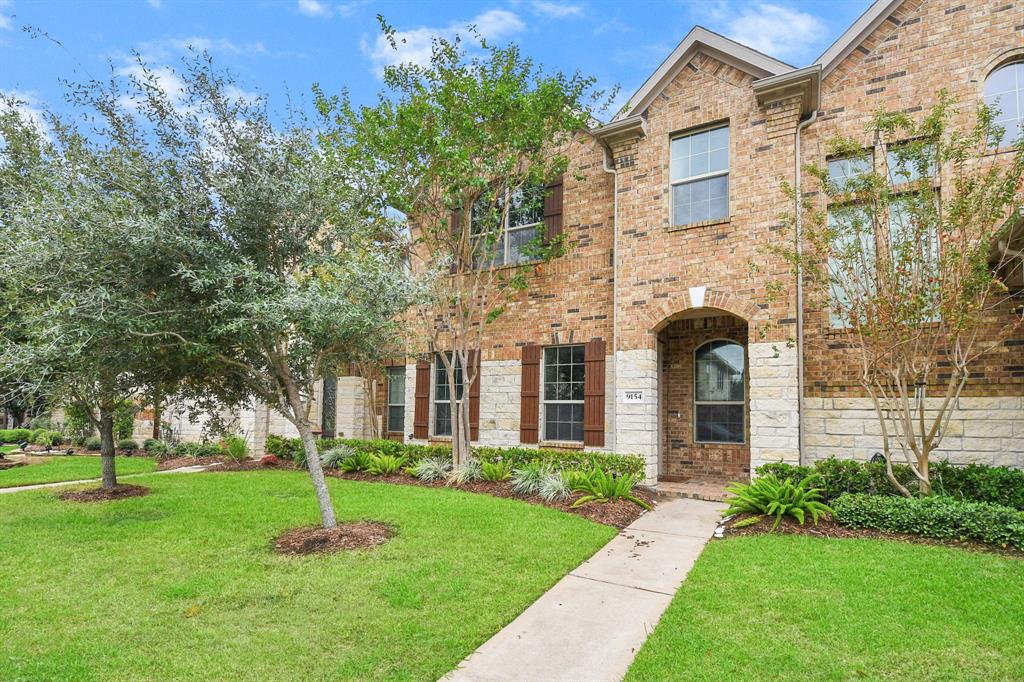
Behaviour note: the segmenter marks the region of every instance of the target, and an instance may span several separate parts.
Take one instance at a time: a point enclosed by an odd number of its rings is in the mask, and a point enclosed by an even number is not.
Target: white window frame
[[[437,405],[442,404],[448,406],[452,403],[448,400],[438,400],[437,395],[438,384],[437,379],[439,372],[444,376],[447,383],[447,374],[443,362],[439,359],[440,352],[436,352],[432,363],[430,432],[433,436],[443,438],[453,438],[454,426],[458,415],[453,412],[449,419],[451,426],[448,434],[437,434]],[[456,405],[458,405],[458,394],[461,387],[462,397],[466,397],[465,388],[463,383],[464,377],[460,367],[457,367],[457,376],[459,380],[456,385]],[[458,362],[453,356],[452,362]]]
[[[511,226],[511,210],[510,201],[513,191],[506,188],[504,198],[504,206],[499,240],[502,246],[501,262],[494,262],[482,263],[480,267],[501,267],[518,265],[536,260],[523,257],[510,263],[510,236],[513,232],[518,233],[530,229],[544,229],[543,208],[543,201],[547,191],[546,187],[541,186],[542,193],[541,204],[541,220],[533,223]],[[473,234],[473,212],[471,206],[469,218],[469,229],[471,243],[479,241],[479,237]],[[485,195],[481,195],[473,204],[474,205]],[[521,188],[517,191],[523,191],[528,188]]]
[[[995,122],[1005,128],[1004,136],[999,143],[999,148],[1005,148],[1013,146],[1017,140],[1024,136],[1024,111],[1021,107],[1021,93],[1024,89],[1024,84],[1018,75],[1016,82],[1016,88],[1010,92],[1019,100],[1014,104],[1017,108],[1017,116],[1014,120],[1017,129],[1012,131],[1007,119]],[[989,96],[988,91],[988,83],[992,76],[1004,69],[1015,67],[1024,70],[1024,59],[1018,57],[1004,62],[989,71],[982,84],[982,101],[988,104]],[[1001,104],[988,105],[1002,109]],[[1008,93],[999,93],[1003,95]]]
[[[698,444],[729,446],[742,446],[748,443],[748,436],[749,420],[747,408],[748,389],[747,382],[749,375],[747,349],[743,344],[732,339],[721,337],[706,340],[695,347],[693,351],[693,402],[692,425],[693,443]],[[697,355],[701,348],[717,341],[720,341],[739,346],[743,351],[744,362],[743,367],[743,399],[739,401],[703,401],[697,399],[697,374],[698,370]],[[741,441],[711,441],[698,439],[698,405],[740,405],[743,424],[743,436]]]
[[[731,189],[728,177],[731,171],[731,150],[732,140],[729,120],[704,126],[671,136],[669,140],[669,193],[670,215],[670,228],[681,228],[690,225],[698,225],[709,221],[694,221],[677,224],[675,218],[674,187],[717,177],[726,176],[726,215],[719,218],[713,218],[710,222],[725,222],[731,220]],[[677,140],[725,128],[730,140],[726,148],[727,156],[727,162],[725,170],[711,172],[673,180],[672,165],[672,143]]]
[[[541,418],[541,440],[550,442],[583,443],[583,437],[577,440],[550,437],[547,433],[547,421],[546,414],[548,405],[577,404],[583,406],[585,399],[575,400],[546,400],[546,363],[547,349],[572,348],[579,347],[585,351],[585,344],[557,344],[542,347],[540,370]],[[582,364],[584,372],[584,387],[586,378],[586,361],[585,356]],[[583,425],[585,417],[580,421]]]
[[[387,386],[387,433],[404,433],[405,427],[405,399],[404,390],[401,396],[396,396],[392,394],[391,385],[391,375],[400,373],[403,378],[403,388],[407,378],[404,366],[393,366],[386,368],[388,381]],[[391,418],[391,409],[394,407],[402,407],[402,429],[394,429]]]

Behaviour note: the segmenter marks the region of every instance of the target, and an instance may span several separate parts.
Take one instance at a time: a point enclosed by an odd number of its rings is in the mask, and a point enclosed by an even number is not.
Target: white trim
[[[711,31],[701,26],[695,26],[629,100],[629,104],[613,118],[613,122],[625,119],[636,113],[642,113],[664,88],[669,83],[677,76],[697,52],[703,52],[729,65],[751,74],[758,79],[791,71],[794,67]]]
[[[585,439],[576,440],[558,439],[548,438],[546,432],[546,408],[548,404],[558,405],[563,404],[584,405],[585,400],[549,400],[545,399],[546,375],[546,349],[585,347],[583,343],[568,343],[541,346],[541,360],[539,365],[540,379],[539,383],[540,395],[540,408],[539,412],[540,422],[538,426],[539,442],[544,443],[564,443],[577,445],[583,443]],[[585,358],[583,364],[585,383],[586,363]]]
[[[704,306],[707,286],[694,286],[689,288],[689,293],[690,303],[692,308],[699,308]]]

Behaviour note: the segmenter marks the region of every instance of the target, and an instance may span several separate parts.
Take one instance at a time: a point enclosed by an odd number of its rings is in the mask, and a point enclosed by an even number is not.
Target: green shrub
[[[540,480],[538,488],[538,494],[544,501],[549,502],[561,501],[566,499],[570,496],[571,491],[561,473],[559,472],[550,471],[545,473]]]
[[[86,439],[84,446],[86,450],[91,451],[100,451],[102,444],[100,437],[94,436]]]
[[[247,442],[243,437],[237,436],[229,436],[224,439],[223,448],[224,453],[232,460],[237,461],[242,461],[249,458],[249,450]]]
[[[460,485],[480,480],[482,476],[482,466],[478,459],[469,459],[462,465],[453,468],[447,479],[447,485]]]
[[[844,526],[914,534],[941,539],[971,539],[1001,546],[1024,549],[1024,512],[1008,507],[982,502],[967,502],[940,495],[923,498],[911,498],[856,494],[847,494],[839,497],[833,505],[835,519]]]
[[[734,483],[728,486],[727,490],[732,496],[725,501],[730,505],[722,515],[749,513],[755,515],[748,521],[740,522],[744,525],[751,525],[765,516],[775,516],[775,521],[770,532],[775,531],[784,516],[794,517],[802,526],[809,515],[814,525],[818,523],[820,517],[832,514],[832,509],[822,501],[821,489],[811,486],[819,479],[818,475],[807,476],[795,484],[790,477],[780,481],[775,475],[770,474],[760,477],[748,484]]]
[[[48,429],[39,428],[31,430],[28,438],[28,442],[34,445],[38,445],[43,444],[39,442],[40,438],[49,433]]]
[[[378,454],[370,456],[370,463],[367,469],[368,473],[378,476],[383,475],[392,475],[398,473],[406,462],[403,457],[391,455]]]
[[[281,436],[273,435],[268,435],[265,444],[265,452],[276,456],[282,459],[294,460],[300,452],[304,458],[304,448],[300,439],[296,438],[285,438]]]
[[[366,452],[361,452],[355,451],[350,456],[340,460],[339,467],[342,471],[351,473],[354,472],[367,471],[371,465],[374,455]]]
[[[32,432],[28,429],[18,428],[13,429],[4,429],[0,430],[0,442],[7,444],[16,443],[20,443],[26,441],[30,438]]]
[[[564,451],[546,449],[478,447],[473,450],[482,463],[500,461],[507,461],[512,469],[519,468],[533,461],[541,461],[548,465],[552,470],[559,471],[566,469],[581,469],[590,470],[596,468],[615,475],[633,475],[635,479],[643,478],[645,470],[645,460],[638,456],[588,452],[580,450]]]
[[[946,495],[961,500],[992,503],[1024,510],[1024,470],[975,464],[960,466],[941,461],[930,463],[930,476],[934,493]],[[861,462],[853,460],[830,458],[816,461],[813,467],[792,465],[780,462],[762,465],[755,470],[759,476],[771,474],[781,479],[801,480],[812,474],[819,474],[823,500],[828,503],[847,493],[900,496],[888,479],[884,463]],[[918,491],[918,482],[908,465],[893,464],[893,473],[899,482],[913,492]]]
[[[632,493],[635,483],[632,475],[615,476],[600,469],[596,468],[578,479],[578,487],[572,491],[584,494],[572,504],[574,508],[591,502],[600,503],[605,503],[621,499],[628,500],[650,511],[651,506],[645,501]]]
[[[222,450],[217,444],[209,443],[183,442],[176,445],[172,451],[175,457],[190,457],[194,458],[219,456],[223,454]]]
[[[323,467],[329,469],[337,469],[343,460],[353,456],[354,450],[348,446],[342,445],[338,445],[324,452],[320,457]]]
[[[170,453],[170,448],[167,443],[161,440],[149,438],[143,442],[143,450],[149,455],[157,459],[165,459]]]
[[[450,458],[435,456],[433,457],[425,457],[411,467],[412,473],[418,478],[425,481],[436,481],[446,479],[452,468],[452,464]]]
[[[544,476],[552,471],[547,463],[535,460],[525,464],[518,468],[513,469],[511,480],[513,489],[517,494],[524,495],[535,495],[539,493],[541,482]]]
[[[481,462],[481,478],[486,481],[493,482],[499,482],[508,480],[511,476],[511,467],[508,462],[502,461],[495,462]]]
[[[117,449],[123,452],[133,453],[139,448],[138,444],[135,440],[129,439],[121,439],[117,445]]]

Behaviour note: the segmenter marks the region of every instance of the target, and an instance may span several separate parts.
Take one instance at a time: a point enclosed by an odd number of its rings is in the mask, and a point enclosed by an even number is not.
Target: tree
[[[487,325],[501,315],[509,300],[527,288],[527,274],[539,264],[564,252],[563,238],[546,239],[542,229],[528,244],[512,245],[507,230],[511,213],[543,214],[544,186],[569,170],[569,148],[594,120],[592,113],[603,95],[593,89],[594,79],[575,73],[547,72],[513,46],[501,48],[487,44],[471,29],[479,50],[468,51],[461,39],[434,39],[429,65],[405,63],[385,68],[384,81],[392,96],[382,95],[374,106],[354,108],[346,97],[319,97],[320,110],[335,122],[329,140],[349,154],[380,187],[389,205],[407,215],[415,241],[415,270],[431,273],[432,291],[414,315],[428,352],[438,358],[446,370],[452,425],[453,457],[457,467],[470,456],[469,400],[460,400],[459,386],[470,387],[476,379],[478,358]],[[393,47],[397,47],[394,30],[378,17]]]
[[[200,303],[196,312],[204,318],[204,328],[160,331],[159,338],[173,338],[196,357],[198,373],[184,384],[183,393],[198,404],[240,405],[258,399],[279,411],[300,433],[324,528],[336,527],[335,514],[321,467],[311,417],[316,381],[385,346],[400,332],[396,323],[416,290],[403,263],[408,249],[397,227],[385,216],[378,192],[349,173],[345,155],[319,145],[316,128],[295,112],[281,126],[274,125],[262,98],[243,95],[231,77],[214,69],[207,57],[187,60],[180,93],[162,91],[157,76],[140,63],[141,75],[127,94],[140,115],[154,123],[155,135],[178,180],[180,224],[175,243],[179,253],[177,273]]]
[[[138,396],[155,379],[173,373],[172,349],[151,335],[167,324],[188,320],[167,296],[166,282],[174,277],[173,248],[165,237],[173,227],[167,219],[175,206],[164,167],[142,141],[130,119],[101,107],[97,123],[88,135],[50,113],[45,130],[19,112],[18,103],[8,100],[0,105],[0,268],[4,278],[4,314],[0,315],[0,344],[3,354],[3,384],[43,397],[50,405],[72,405],[100,431],[104,489],[117,485],[114,456],[117,409]]]
[[[837,138],[828,143],[833,168],[814,166],[808,169],[829,204],[825,210],[803,197],[803,239],[800,248],[775,247],[806,281],[810,307],[830,312],[832,326],[858,362],[858,377],[878,416],[889,480],[904,496],[912,494],[892,474],[893,457],[898,452],[916,476],[921,493],[930,494],[929,457],[941,444],[958,400],[968,382],[972,366],[1021,325],[1021,291],[1009,289],[1005,280],[1021,275],[1020,253],[1007,248],[1024,199],[1024,144],[1020,140],[1005,154],[991,154],[991,147],[1004,132],[993,124],[993,111],[981,106],[974,124],[964,132],[954,124],[961,111],[944,91],[935,104],[919,122],[904,112],[878,111],[867,125],[876,149],[874,168],[856,141]]]

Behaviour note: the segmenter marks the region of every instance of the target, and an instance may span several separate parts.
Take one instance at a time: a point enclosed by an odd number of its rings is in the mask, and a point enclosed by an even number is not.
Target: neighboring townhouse
[[[576,448],[639,454],[647,458],[647,482],[747,479],[756,466],[769,461],[806,462],[829,456],[865,459],[882,449],[879,426],[869,400],[861,392],[850,356],[827,342],[834,335],[827,311],[798,309],[795,280],[782,262],[754,274],[748,266],[767,242],[790,238],[781,216],[795,209],[782,190],[782,181],[814,191],[798,169],[808,163],[827,164],[825,142],[836,134],[863,138],[866,163],[875,163],[879,153],[864,133],[865,122],[877,108],[921,113],[944,86],[963,103],[963,122],[967,125],[978,101],[999,95],[1004,123],[1012,132],[1024,122],[1024,3],[1020,0],[878,0],[812,65],[798,69],[698,26],[691,30],[612,122],[596,129],[572,150],[573,171],[549,189],[542,214],[512,216],[503,258],[516,261],[515,244],[539,230],[566,234],[572,250],[531,274],[529,292],[513,301],[487,332],[477,383],[462,390],[473,415],[473,441],[481,445]],[[390,367],[381,382],[376,414],[369,415],[359,378],[343,377],[328,383],[325,430],[366,437],[370,419],[377,419],[388,436],[421,443],[447,440],[451,427],[444,374],[435,361],[412,347],[409,362]],[[975,369],[938,456],[955,461],[1024,466],[1024,336],[1007,341]],[[268,411],[258,409],[241,421],[254,435],[286,431]],[[766,283],[782,278],[788,295],[770,302]]]

